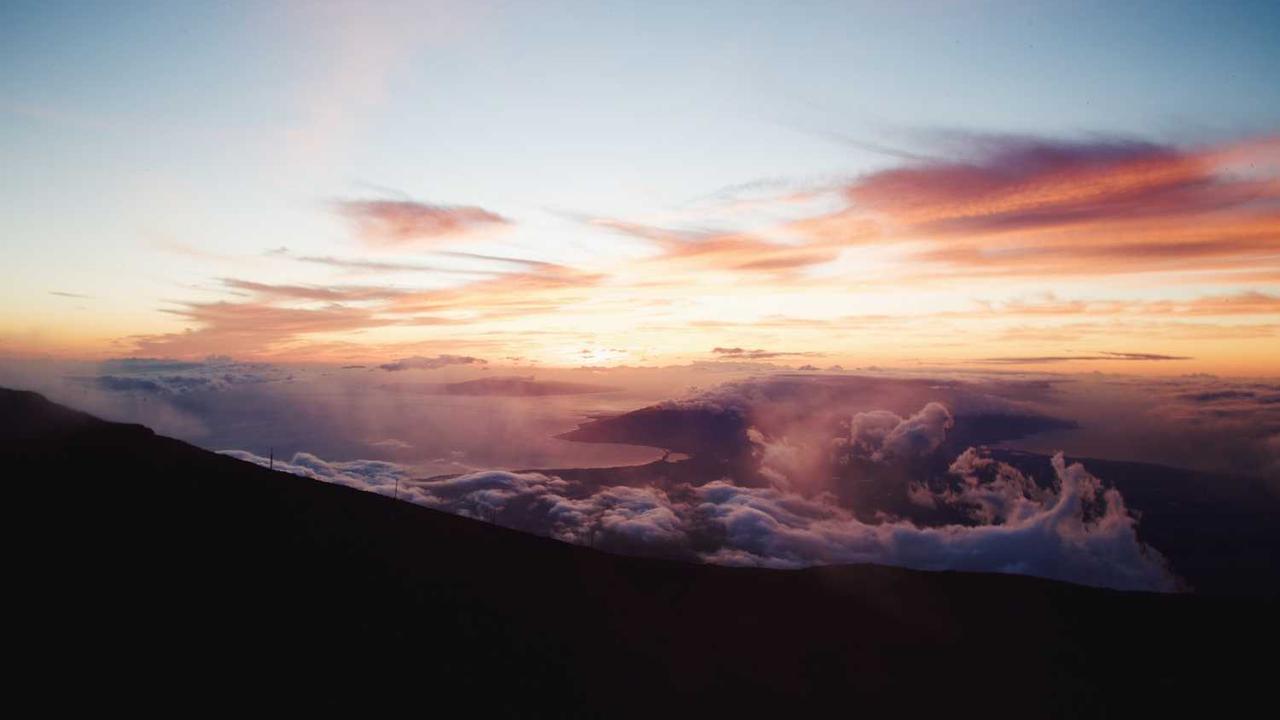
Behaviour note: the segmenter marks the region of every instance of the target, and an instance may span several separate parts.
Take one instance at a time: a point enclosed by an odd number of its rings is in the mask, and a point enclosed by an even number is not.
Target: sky
[[[800,366],[931,366],[1273,376],[1280,373],[1280,10],[1276,3],[532,3],[9,3],[0,12],[0,353],[12,357],[73,359],[234,357],[242,361],[387,363],[406,358],[474,358],[492,364],[570,367],[757,360]]]

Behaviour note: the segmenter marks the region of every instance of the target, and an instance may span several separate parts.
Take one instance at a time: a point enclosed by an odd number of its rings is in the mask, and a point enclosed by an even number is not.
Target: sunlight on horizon
[[[1278,55],[1257,22],[1169,4],[1105,14],[1089,8],[924,5],[915,12],[862,3],[795,11],[709,4],[699,9],[433,3],[381,5],[246,4],[64,16],[17,2],[5,6],[0,55],[11,70],[0,83],[0,204],[8,281],[0,291],[0,351],[15,358],[206,357],[297,362],[382,362],[415,355],[465,354],[502,364],[657,366],[728,358],[714,348],[739,348],[787,365],[991,366],[1172,374],[1275,375],[1280,343],[1280,95],[1270,76]],[[617,13],[665,39],[659,56],[640,34],[621,31]],[[1220,52],[1189,58],[1171,41],[1210,44]],[[923,36],[908,49],[888,40],[908,26]],[[1023,17],[1047,20],[1024,43]],[[1068,39],[1086,33],[1097,38],[1086,54]],[[1188,102],[1187,83],[1213,102]]]

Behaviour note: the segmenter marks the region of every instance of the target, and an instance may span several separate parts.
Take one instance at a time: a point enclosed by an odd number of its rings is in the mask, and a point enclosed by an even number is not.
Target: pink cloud
[[[417,244],[428,244],[510,226],[512,221],[496,213],[474,206],[438,205],[409,201],[374,200],[370,201],[343,201],[338,203],[339,211],[352,221],[362,241],[371,246],[401,246]]]

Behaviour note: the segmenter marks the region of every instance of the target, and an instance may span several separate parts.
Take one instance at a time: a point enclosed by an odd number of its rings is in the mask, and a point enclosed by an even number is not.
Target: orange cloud
[[[551,312],[566,304],[585,298],[590,287],[603,279],[605,275],[580,270],[557,264],[534,262],[527,271],[505,274],[449,288],[408,293],[395,298],[387,310],[399,313],[415,313],[460,310],[493,314],[500,311]]]
[[[243,301],[190,302],[163,310],[192,324],[183,332],[146,335],[130,338],[134,351],[147,354],[194,358],[212,353],[229,353],[248,357],[281,356],[316,357],[332,341],[324,336],[356,333],[379,328],[469,325],[473,334],[481,331],[476,326],[490,321],[553,313],[586,299],[586,290],[605,276],[551,263],[491,257],[524,269],[448,288],[425,290],[364,286],[324,286],[268,283],[230,278],[221,281],[234,294],[249,297]]]
[[[1019,365],[1087,361],[1157,361],[1188,360],[1193,358],[1185,356],[1174,356],[1161,354],[1141,352],[1103,352],[1094,354],[1067,355],[1057,356],[1013,356],[982,358],[976,361],[981,363],[996,364],[1014,364]]]
[[[750,348],[797,348],[843,361],[860,355],[920,359],[1097,357],[1094,364],[1153,356],[1194,357],[1196,362],[1263,367],[1280,322],[1280,138],[1189,150],[1136,142],[1063,142],[977,137],[972,155],[952,160],[906,157],[901,165],[824,190],[821,204],[778,199],[784,212],[734,217],[732,230],[714,230],[714,215],[676,227],[606,218],[580,218],[585,224],[637,239],[651,250],[643,258],[597,256],[590,270],[534,259],[431,249],[442,268],[400,258],[342,258],[283,254],[297,262],[350,274],[452,273],[459,284],[435,288],[389,287],[374,279],[339,285],[229,278],[222,282],[234,298],[218,303],[189,303],[170,311],[190,324],[186,332],[134,338],[139,352],[193,356],[211,352],[304,357],[389,350],[398,354],[500,353],[574,362],[565,347],[627,347],[637,357],[706,358],[707,347],[718,357],[793,355]],[[342,204],[366,242],[384,248],[455,237],[510,222],[481,208],[380,201]],[[1117,336],[1143,341],[1117,349],[1110,341]],[[1142,350],[1129,359],[1102,351]],[[1114,289],[1120,277],[1133,288]],[[769,218],[751,227],[748,217]]]
[[[606,228],[653,243],[662,252],[646,261],[651,264],[674,265],[691,269],[781,274],[828,263],[838,258],[840,246],[822,240],[798,244],[769,241],[748,233],[677,230],[610,219],[598,218],[590,221],[592,225]]]
[[[1204,271],[1280,267],[1280,137],[1221,147],[1190,151],[1139,142],[1068,143],[1018,138],[980,139],[977,159],[950,162],[928,161],[874,173],[854,181],[843,190],[848,206],[837,212],[797,221],[790,228],[816,240],[848,244],[911,243],[908,272],[948,272],[969,275],[1079,275],[1191,270]],[[877,223],[885,232],[867,233],[867,222]]]
[[[1133,314],[1138,315],[1199,316],[1280,315],[1280,296],[1253,291],[1231,295],[1199,297],[1187,300],[1124,300],[1083,300],[1061,301],[1051,296],[1040,302],[1014,301],[997,306],[989,305],[985,313],[975,313],[970,315],[987,314],[1012,315],[1068,315],[1087,314],[1092,316]],[[953,316],[961,313],[948,313]]]
[[[132,339],[136,352],[161,356],[186,357],[201,356],[213,353],[256,356],[286,348],[305,336],[326,333],[356,331],[388,324],[393,321],[378,318],[371,310],[331,304],[315,308],[284,307],[260,301],[240,302],[185,303],[180,308],[163,310],[195,324],[183,332],[141,336]]]
[[[323,256],[303,256],[294,258],[300,262],[322,265],[336,268],[352,274],[409,273],[423,273],[474,276],[496,274],[492,271],[445,268],[406,262],[396,262]]]
[[[235,290],[243,291],[271,298],[333,302],[363,302],[384,300],[404,294],[403,290],[372,286],[347,286],[327,287],[307,285],[269,284],[225,277],[222,281],[224,285]]]

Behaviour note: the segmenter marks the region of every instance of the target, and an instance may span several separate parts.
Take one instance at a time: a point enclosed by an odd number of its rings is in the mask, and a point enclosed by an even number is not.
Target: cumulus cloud
[[[814,427],[788,426],[788,432],[772,438],[756,427],[748,427],[746,433],[759,474],[775,488],[788,489],[799,486],[814,488],[825,484],[840,467],[859,461],[882,463],[927,456],[937,451],[954,425],[952,414],[942,403],[931,402],[919,411],[905,418],[887,410],[858,412],[838,423],[839,431],[833,437],[825,423]]]
[[[946,432],[955,424],[951,414],[941,403],[930,402],[919,412],[905,419],[887,411],[877,411],[856,414],[851,420],[848,447],[857,452],[865,453],[870,459],[878,461],[896,457],[909,457],[931,453],[939,447],[945,438]]]
[[[720,480],[700,488],[701,510],[727,530],[723,546],[705,557],[713,562],[791,567],[837,562],[874,562],[931,570],[942,569],[1018,573],[1124,589],[1173,590],[1178,586],[1159,553],[1137,541],[1133,518],[1127,512],[1117,491],[1100,489],[1100,483],[1079,464],[1067,465],[1060,454],[1053,459],[1057,490],[1040,502],[1028,501],[1021,513],[997,524],[920,527],[905,521],[865,524],[829,502],[802,498],[773,489],[741,488]],[[1100,500],[1104,508],[1091,516],[1087,508]]]
[[[444,354],[431,357],[417,356],[404,358],[377,366],[381,369],[389,371],[399,371],[415,369],[437,369],[452,365],[486,364],[485,360],[478,357]]]
[[[955,506],[979,524],[999,524],[1024,522],[1035,514],[1051,497],[1051,493],[1038,485],[1015,467],[985,456],[974,448],[969,448],[951,463],[947,473],[956,480],[953,485],[936,492],[914,483],[910,491],[912,501],[933,509],[943,505]]]

